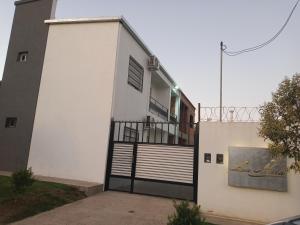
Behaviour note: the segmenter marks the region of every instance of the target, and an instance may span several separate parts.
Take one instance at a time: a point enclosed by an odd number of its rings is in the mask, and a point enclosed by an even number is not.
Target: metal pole
[[[201,105],[202,104],[198,103],[198,121],[200,124],[201,116]]]
[[[222,85],[223,81],[222,83],[223,76],[222,71],[223,73],[223,42],[221,42],[220,45],[220,122],[222,122],[222,109],[223,105],[222,100]]]

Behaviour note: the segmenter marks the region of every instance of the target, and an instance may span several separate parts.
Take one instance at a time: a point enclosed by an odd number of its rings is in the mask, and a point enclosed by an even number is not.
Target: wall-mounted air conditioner
[[[154,71],[159,70],[160,64],[158,58],[156,56],[152,55],[152,57],[151,55],[148,61],[148,68],[150,71]]]

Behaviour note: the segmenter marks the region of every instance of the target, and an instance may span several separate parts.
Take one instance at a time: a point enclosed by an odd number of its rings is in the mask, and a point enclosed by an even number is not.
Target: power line
[[[236,56],[240,54],[242,54],[248,52],[254,51],[264,47],[274,41],[283,31],[289,22],[297,6],[300,1],[300,0],[298,0],[292,9],[292,10],[289,15],[287,19],[281,28],[272,38],[265,42],[256,46],[249,48],[244,49],[239,51],[227,51],[226,48],[227,48],[225,45],[223,51],[226,55],[231,56]]]

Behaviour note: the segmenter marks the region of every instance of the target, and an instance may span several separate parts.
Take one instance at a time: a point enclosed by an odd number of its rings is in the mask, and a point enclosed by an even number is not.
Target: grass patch
[[[0,176],[0,225],[9,223],[17,221],[57,207],[66,204],[85,198],[85,194],[81,192],[76,188],[61,184],[55,183],[36,181],[25,193],[19,194],[14,193],[11,184],[11,177]]]

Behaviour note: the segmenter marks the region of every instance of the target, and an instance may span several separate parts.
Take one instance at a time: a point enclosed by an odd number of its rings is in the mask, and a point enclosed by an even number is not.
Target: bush
[[[191,208],[188,201],[183,201],[178,204],[174,201],[174,207],[176,211],[174,214],[168,217],[168,225],[203,225],[207,224],[201,214],[200,207],[201,206],[193,205]]]
[[[33,176],[33,172],[32,172],[31,168],[27,169],[21,170],[20,171],[13,173],[12,178],[12,184],[13,190],[17,193],[24,193],[28,187],[32,186],[32,185],[34,182]]]

